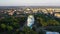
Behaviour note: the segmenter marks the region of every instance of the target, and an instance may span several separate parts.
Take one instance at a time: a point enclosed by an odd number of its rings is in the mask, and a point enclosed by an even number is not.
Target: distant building
[[[57,13],[56,12],[55,17],[60,18],[60,13]]]
[[[26,8],[24,11],[24,13],[33,13],[31,9],[30,8]]]
[[[8,13],[8,15],[13,15],[15,11],[11,10],[9,10]]]

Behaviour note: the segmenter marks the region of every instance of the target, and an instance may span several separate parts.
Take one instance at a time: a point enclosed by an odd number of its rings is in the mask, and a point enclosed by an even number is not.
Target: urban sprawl
[[[21,14],[34,14],[38,13],[51,14],[53,16],[54,16],[58,18],[60,18],[60,8],[18,8],[20,9],[8,8],[10,9],[6,8],[8,9],[0,9],[0,14],[4,14],[13,15],[14,13],[18,15]]]

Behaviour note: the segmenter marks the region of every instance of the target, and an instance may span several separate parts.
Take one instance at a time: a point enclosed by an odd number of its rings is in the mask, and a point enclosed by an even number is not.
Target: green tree
[[[6,27],[6,25],[5,24],[1,24],[1,28],[5,29]]]
[[[14,30],[13,29],[13,27],[11,26],[7,26],[8,31]]]

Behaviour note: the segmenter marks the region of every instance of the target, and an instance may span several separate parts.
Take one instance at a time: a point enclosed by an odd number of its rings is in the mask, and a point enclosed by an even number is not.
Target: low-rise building
[[[55,17],[60,18],[60,14],[59,13],[55,13]]]

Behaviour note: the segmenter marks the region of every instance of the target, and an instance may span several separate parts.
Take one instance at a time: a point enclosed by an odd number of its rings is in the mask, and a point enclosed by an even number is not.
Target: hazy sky
[[[60,6],[60,0],[0,0],[0,6]]]

